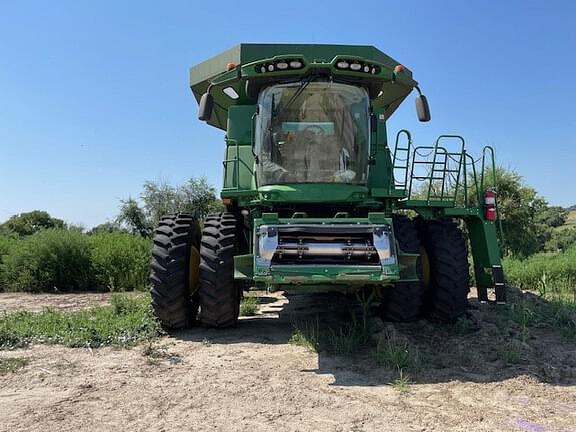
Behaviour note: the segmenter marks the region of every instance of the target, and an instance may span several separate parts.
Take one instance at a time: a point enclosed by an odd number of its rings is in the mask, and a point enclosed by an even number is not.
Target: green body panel
[[[283,202],[300,203],[359,203],[364,202],[368,198],[369,192],[368,188],[360,185],[342,184],[285,184],[281,185],[273,185],[258,187],[259,197],[262,203],[279,203]]]
[[[368,60],[381,67],[381,72],[376,76],[368,76],[356,73],[359,79],[373,81],[382,91],[382,95],[375,99],[374,106],[384,109],[388,118],[417,84],[412,78],[412,72],[407,68],[400,74],[394,74],[394,69],[399,63],[379,50],[372,46],[327,45],[317,44],[241,44],[223,53],[195,66],[190,69],[190,86],[195,97],[199,101],[201,96],[212,84],[215,104],[213,115],[208,123],[226,131],[229,106],[254,103],[245,92],[246,81],[250,79],[277,79],[288,76],[299,76],[314,68],[333,69],[335,74],[342,73],[334,68],[334,58],[341,56]],[[280,56],[300,57],[306,65],[304,69],[295,71],[279,71],[268,74],[256,74],[253,64],[275,58]],[[235,100],[225,95],[222,90],[227,87],[233,87],[239,97]],[[232,71],[226,72],[229,62],[237,66]]]
[[[265,269],[257,264],[256,245],[256,231],[262,224],[328,224],[391,225],[391,215],[398,211],[412,211],[429,220],[446,217],[463,219],[467,225],[478,287],[492,287],[494,282],[489,270],[500,266],[501,262],[498,246],[498,224],[485,220],[482,203],[485,186],[484,174],[491,165],[494,169],[494,152],[489,146],[483,150],[480,163],[466,152],[464,138],[452,135],[442,135],[431,145],[413,146],[411,133],[406,130],[398,131],[393,149],[387,136],[386,121],[417,85],[408,68],[397,68],[398,62],[372,46],[281,44],[241,44],[190,69],[190,86],[197,101],[207,90],[213,98],[214,108],[208,123],[226,131],[222,198],[226,198],[227,207],[242,220],[246,241],[235,258],[235,278],[272,286],[302,285],[304,289],[325,288],[333,284],[340,286],[389,285],[396,282],[417,279],[416,264],[419,255],[406,254],[396,248],[396,262],[388,265],[312,264],[272,265]],[[304,183],[258,185],[257,170],[259,161],[255,154],[255,119],[258,114],[258,91],[274,84],[299,81],[314,75],[366,88],[370,100],[369,167],[365,184],[328,183],[324,184]],[[344,58],[352,62],[371,63],[377,67],[377,72],[368,74],[336,67],[337,62]],[[280,61],[299,60],[302,68],[269,71],[261,66]]]

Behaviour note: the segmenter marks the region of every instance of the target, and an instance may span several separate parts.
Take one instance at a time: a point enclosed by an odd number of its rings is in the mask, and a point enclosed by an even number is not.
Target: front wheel
[[[152,250],[150,279],[151,285],[150,291],[153,313],[165,329],[177,329],[189,327],[194,321],[198,307],[197,291],[200,257],[199,253],[200,245],[200,228],[197,220],[194,216],[187,214],[176,214],[162,217],[154,233]]]
[[[416,321],[420,316],[422,307],[424,288],[422,280],[415,280],[416,281],[403,281],[395,283],[393,286],[385,289],[383,301],[381,307],[382,318],[389,321],[402,322]],[[395,237],[399,248],[405,253],[413,254],[417,254],[421,253],[421,245],[416,227],[413,221],[404,215],[393,215],[393,225]],[[422,269],[421,259],[418,257],[416,272],[421,279]]]
[[[200,252],[201,259],[198,290],[200,307],[199,316],[199,321],[207,327],[218,328],[230,327],[236,324],[239,316],[239,307],[242,293],[240,284],[234,280],[234,257],[238,250],[237,237],[241,234],[238,229],[236,217],[231,213],[226,212],[214,215],[210,215],[206,218],[202,238]]]
[[[461,231],[452,219],[442,219],[438,220],[420,221],[420,233],[424,247],[428,256],[430,267],[430,287],[428,291],[425,306],[429,318],[436,321],[451,322],[465,313],[468,303],[467,299],[469,288],[468,254],[465,240]]]

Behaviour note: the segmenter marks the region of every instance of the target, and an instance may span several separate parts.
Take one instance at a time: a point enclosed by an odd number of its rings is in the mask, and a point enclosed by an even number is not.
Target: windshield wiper
[[[307,80],[302,80],[299,87],[298,88],[292,96],[287,102],[284,106],[281,107],[279,112],[274,113],[274,109],[273,112],[273,116],[276,118],[280,117],[280,115],[284,113],[291,105],[302,93],[314,78],[314,76],[310,76]]]

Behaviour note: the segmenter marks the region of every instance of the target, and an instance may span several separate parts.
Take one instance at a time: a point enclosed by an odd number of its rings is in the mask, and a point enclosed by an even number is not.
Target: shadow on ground
[[[375,352],[378,342],[385,345],[395,344],[406,352],[402,369],[404,378],[408,373],[411,383],[435,383],[457,381],[484,383],[501,381],[520,376],[533,376],[539,381],[562,385],[576,385],[576,339],[571,324],[555,320],[555,307],[537,296],[510,288],[508,305],[479,304],[472,291],[468,316],[453,324],[432,323],[425,320],[403,324],[382,323],[379,319],[371,319],[373,330],[371,342],[351,354],[341,355],[330,353],[323,349],[313,354],[318,356],[318,368],[302,372],[334,375],[333,385],[348,386],[373,386],[397,382],[399,369],[389,364],[383,365],[376,360]],[[297,327],[318,322],[321,334],[333,329],[341,328],[350,323],[352,315],[361,317],[361,310],[355,298],[336,293],[287,295],[259,293],[261,314],[253,317],[243,317],[236,328],[220,330],[197,328],[175,333],[175,338],[187,341],[208,341],[213,344],[257,343],[266,344],[288,344]],[[576,327],[576,315],[570,314],[563,319],[572,320]]]

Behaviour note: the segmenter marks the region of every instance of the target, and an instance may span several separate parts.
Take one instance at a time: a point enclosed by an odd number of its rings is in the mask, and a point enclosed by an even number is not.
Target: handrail
[[[402,184],[405,189],[408,181],[408,167],[410,163],[410,151],[412,144],[412,137],[410,132],[406,129],[402,129],[397,132],[395,140],[395,144],[393,156],[392,169],[392,177],[394,184],[393,186],[396,186],[396,180],[394,171],[396,168],[400,169],[404,169],[404,181]],[[406,159],[406,166],[396,166],[397,158],[397,154],[398,150],[404,150],[407,152]],[[399,148],[398,146],[401,135],[405,135],[407,139],[407,148]]]

